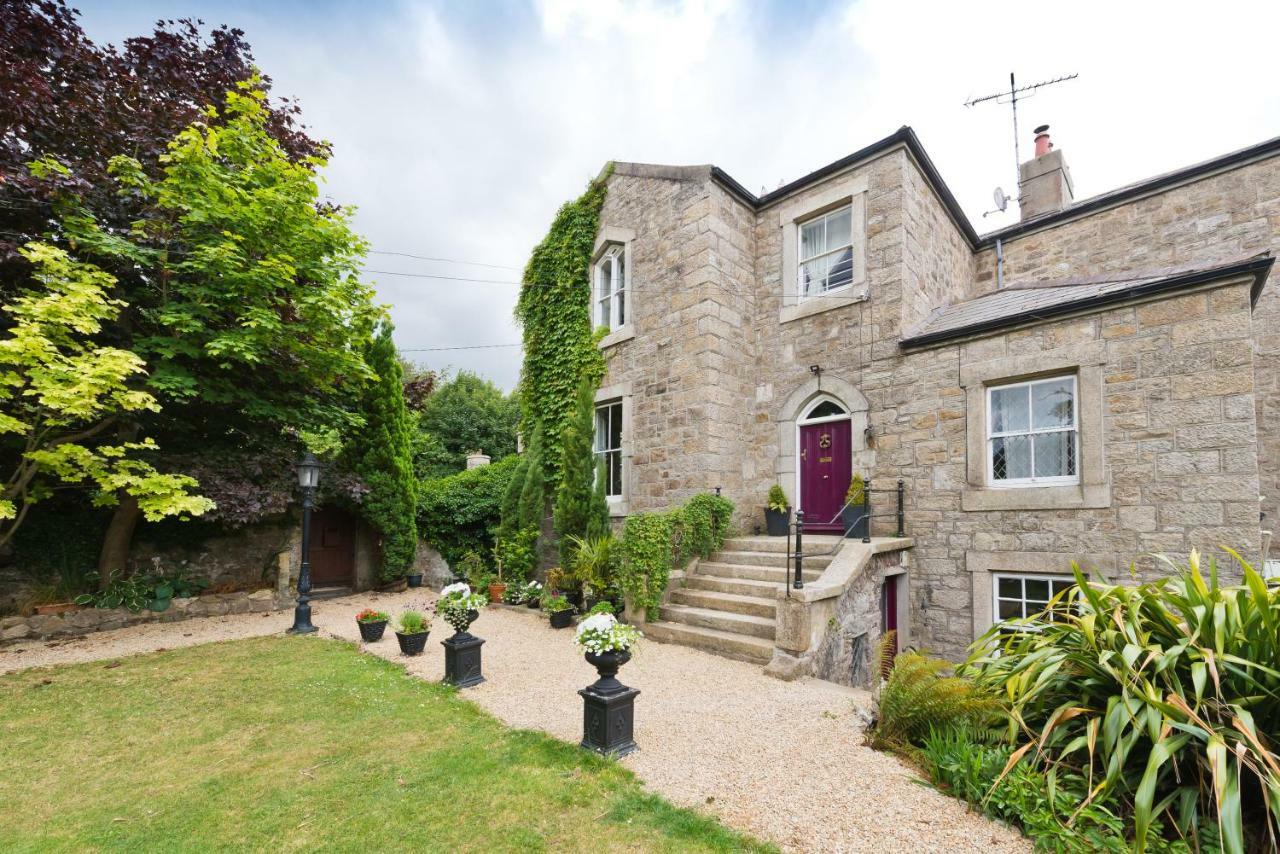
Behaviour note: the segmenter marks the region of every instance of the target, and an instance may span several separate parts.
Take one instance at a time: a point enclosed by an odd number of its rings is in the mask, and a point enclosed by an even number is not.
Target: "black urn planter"
[[[445,671],[444,682],[460,688],[465,688],[480,684],[485,681],[482,671],[482,661],[481,648],[485,641],[464,631],[457,631],[453,636],[441,642],[445,650]]]
[[[398,631],[394,634],[396,634],[402,654],[408,656],[414,656],[422,654],[430,632],[422,632],[411,634],[405,634]]]
[[[373,622],[359,621],[357,621],[362,640],[367,643],[373,643],[381,640],[383,636],[388,623],[385,620]]]
[[[770,508],[766,508],[765,512],[766,522],[766,531],[769,536],[785,536],[788,534],[791,511],[789,505],[785,511],[781,511]]]
[[[422,586],[423,576],[421,573],[406,576],[407,584],[408,588],[419,588]]]
[[[622,597],[611,597],[606,601],[609,601],[613,608],[615,616],[621,617],[625,610],[625,599]]]
[[[561,629],[570,627],[572,625],[573,609],[565,609],[567,610],[549,612],[550,626],[554,629]]]
[[[617,758],[639,749],[634,740],[634,701],[641,691],[621,684],[616,677],[618,669],[632,658],[629,651],[607,651],[602,653],[585,653],[586,660],[596,667],[599,677],[596,682],[578,692],[584,701],[584,733],[581,746],[598,753]]]
[[[525,606],[530,609],[538,609],[540,606],[540,601],[536,596],[527,601]]]
[[[581,609],[584,603],[582,590],[564,592],[563,594],[570,604],[577,608]]]
[[[842,512],[842,522],[846,532],[845,537],[862,539],[868,536],[869,518],[863,505],[859,504],[845,507]]]

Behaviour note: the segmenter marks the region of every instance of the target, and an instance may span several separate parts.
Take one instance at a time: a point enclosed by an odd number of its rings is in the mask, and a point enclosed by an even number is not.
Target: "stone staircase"
[[[726,539],[721,550],[698,564],[695,572],[684,577],[682,585],[671,594],[669,602],[660,607],[660,620],[644,625],[645,638],[661,642],[676,643],[735,659],[764,664],[771,659],[774,647],[777,594],[787,582],[787,538],[755,536]],[[828,554],[841,540],[836,536],[809,535],[804,538],[806,557],[803,566],[804,579],[809,582],[817,578],[835,556]]]

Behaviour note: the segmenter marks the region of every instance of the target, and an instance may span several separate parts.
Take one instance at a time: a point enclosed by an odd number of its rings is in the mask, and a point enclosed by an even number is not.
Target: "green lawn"
[[[276,637],[201,646],[105,662],[31,671],[0,677],[0,851],[112,850],[179,851],[237,850],[416,851],[730,851],[763,849],[715,822],[645,793],[629,771],[541,734],[509,729],[449,689],[408,676],[398,666],[333,640]],[[566,714],[578,715],[578,696],[565,697]]]

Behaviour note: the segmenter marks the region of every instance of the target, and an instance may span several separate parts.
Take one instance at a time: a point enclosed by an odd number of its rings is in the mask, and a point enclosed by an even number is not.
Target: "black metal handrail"
[[[862,513],[844,525],[840,539],[845,539],[854,526],[865,519],[867,528],[861,542],[871,543],[870,521],[875,518],[894,517],[896,521],[896,537],[905,537],[905,482],[900,477],[893,489],[873,489],[870,480],[864,481],[861,506]],[[789,570],[794,566],[792,588],[801,590],[804,586],[802,571],[805,555],[803,551],[804,511],[796,510],[796,521],[788,525],[787,544],[787,566]],[[871,492],[892,493],[896,495],[896,509],[891,513],[872,514],[871,509]],[[834,554],[843,546],[843,541],[828,550],[810,553],[809,557],[820,557]],[[844,512],[853,502],[846,501],[835,516],[824,524],[834,524],[838,518],[843,520]],[[791,530],[795,529],[795,552],[791,552]]]

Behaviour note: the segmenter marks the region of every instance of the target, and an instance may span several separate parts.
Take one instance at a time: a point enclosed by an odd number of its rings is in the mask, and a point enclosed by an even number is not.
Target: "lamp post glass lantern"
[[[314,493],[319,481],[321,464],[312,453],[307,452],[297,465],[298,482],[302,491],[303,503],[301,557],[297,600],[294,623],[289,632],[295,634],[315,633],[318,629],[311,622],[310,592],[311,588],[309,559],[311,514],[313,506]]]

